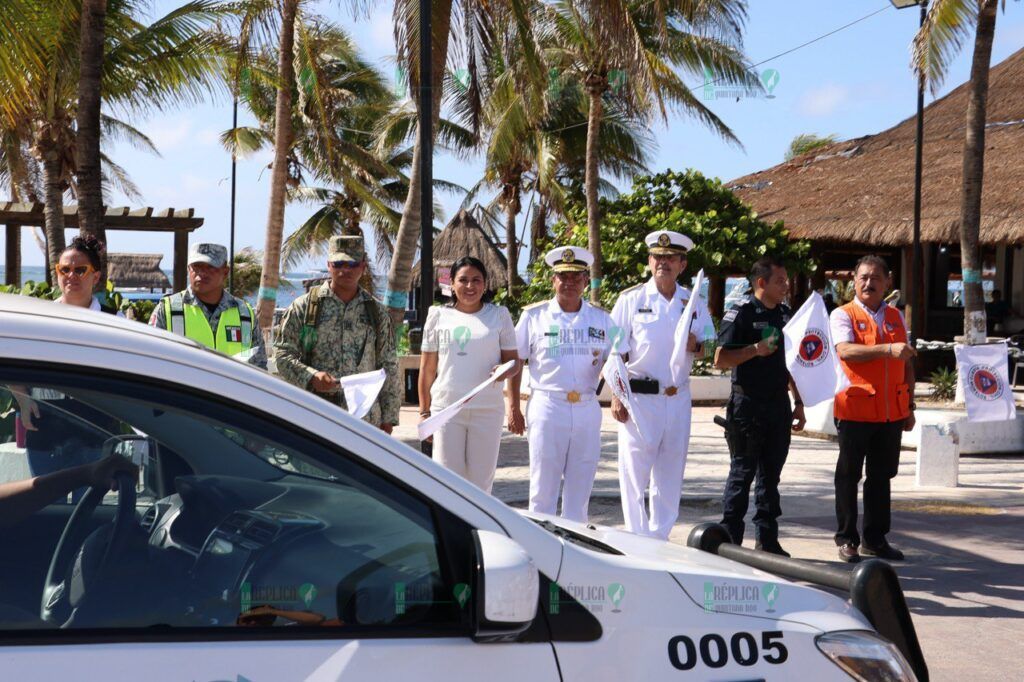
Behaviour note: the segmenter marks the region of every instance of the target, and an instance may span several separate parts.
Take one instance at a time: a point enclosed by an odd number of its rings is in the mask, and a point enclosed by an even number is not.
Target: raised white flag
[[[639,433],[643,438],[644,430],[638,420],[638,412],[634,407],[633,395],[629,385],[628,372],[620,354],[614,351],[614,347],[602,369],[602,376],[613,394],[626,408]]]
[[[356,419],[361,419],[369,412],[376,400],[385,382],[386,377],[384,368],[378,370],[346,376],[338,379],[343,392],[348,410]]]
[[[834,398],[835,394],[849,385],[848,379],[842,369],[830,335],[829,316],[822,297],[817,292],[813,292],[785,326],[783,331],[786,365],[804,404],[809,407]]]
[[[474,397],[495,382],[504,380],[506,376],[516,366],[516,360],[509,361],[495,368],[487,378],[462,397],[418,424],[418,436],[421,441],[430,437],[461,411],[466,404]]]
[[[673,384],[678,387],[684,385],[688,380],[693,361],[693,355],[687,351],[689,333],[694,333],[699,343],[714,336],[714,324],[706,305],[700,294],[704,280],[704,271],[700,270],[695,279],[692,291],[677,325],[670,362]]]
[[[1016,418],[1016,410],[1013,393],[1008,382],[1008,349],[1005,341],[1000,343],[977,345],[955,345],[954,349],[958,367],[959,380],[964,392],[968,421],[979,422],[1012,420]]]

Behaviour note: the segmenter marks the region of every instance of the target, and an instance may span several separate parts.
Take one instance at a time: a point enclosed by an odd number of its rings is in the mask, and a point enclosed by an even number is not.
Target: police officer
[[[593,256],[584,248],[574,247],[557,247],[546,254],[545,261],[552,269],[554,298],[525,307],[516,328],[519,358],[529,361],[530,393],[526,418],[530,457],[530,485],[529,510],[556,515],[560,486],[562,490],[562,517],[583,523],[587,521],[589,500],[600,456],[601,409],[595,393],[608,352],[612,322],[609,313],[582,300]],[[513,403],[508,424],[513,432],[522,431],[523,417],[518,404]],[[518,385],[521,374],[511,380]]]
[[[783,303],[789,292],[788,275],[783,262],[771,257],[763,257],[754,264],[750,278],[755,292],[748,300],[728,311],[722,321],[715,357],[715,367],[732,370],[732,391],[728,405],[726,438],[729,445],[731,462],[723,499],[723,525],[727,528],[734,544],[742,544],[751,483],[756,478],[754,526],[756,549],[787,557],[778,540],[778,517],[782,514],[778,486],[782,469],[788,453],[792,431],[801,431],[805,423],[803,404],[786,367],[783,345],[780,341],[783,328],[790,318],[790,309]],[[787,388],[792,392],[795,408],[791,411]]]
[[[617,339],[616,350],[624,355],[638,419],[631,419],[626,407],[615,398],[612,402],[612,414],[620,424],[618,430],[618,449],[620,484],[625,526],[632,532],[667,539],[677,518],[690,431],[691,405],[688,376],[678,385],[673,384],[670,362],[674,345],[677,325],[691,293],[676,282],[686,266],[688,251],[693,248],[692,240],[677,232],[663,230],[649,233],[644,240],[649,249],[648,265],[653,275],[648,282],[622,291],[611,313]],[[687,340],[687,348],[692,354],[700,350],[699,343],[713,336],[713,330],[696,330]],[[645,508],[644,496],[650,486],[650,515]],[[645,424],[642,436],[635,421]]]
[[[253,308],[245,301],[230,294],[225,288],[229,271],[227,250],[222,244],[200,243],[191,246],[188,253],[188,269],[189,289],[166,296],[155,308],[149,322],[153,326],[187,337],[207,347],[229,355],[242,355],[249,363],[265,369],[267,364],[263,336],[254,324],[255,316]]]
[[[274,346],[276,372],[289,382],[312,391],[346,408],[344,396],[338,378],[383,368],[387,377],[376,402],[363,419],[390,434],[394,425],[398,423],[401,400],[401,386],[392,324],[387,312],[371,295],[359,286],[360,279],[368,266],[362,236],[337,236],[330,239],[327,265],[330,279],[294,301],[285,312]]]

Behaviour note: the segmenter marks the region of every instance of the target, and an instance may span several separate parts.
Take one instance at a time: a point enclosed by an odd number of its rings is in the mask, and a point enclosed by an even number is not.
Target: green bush
[[[938,400],[949,402],[955,399],[957,380],[957,372],[955,368],[943,367],[932,372],[929,379],[932,386],[932,397]]]

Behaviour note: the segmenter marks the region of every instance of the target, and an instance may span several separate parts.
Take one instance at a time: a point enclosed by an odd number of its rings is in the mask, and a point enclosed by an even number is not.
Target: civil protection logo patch
[[[801,366],[810,368],[815,367],[821,364],[828,358],[829,352],[829,348],[826,335],[821,329],[815,328],[808,328],[800,344],[799,351],[797,355],[797,361]]]
[[[992,367],[987,365],[972,365],[968,373],[968,388],[979,399],[989,401],[1000,399],[1004,391],[1004,385]]]

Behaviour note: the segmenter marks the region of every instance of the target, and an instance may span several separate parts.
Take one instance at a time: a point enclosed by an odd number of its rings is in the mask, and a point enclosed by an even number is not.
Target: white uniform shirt
[[[539,390],[562,392],[577,391],[584,394],[593,393],[596,389],[604,363],[610,351],[612,320],[607,312],[584,301],[579,311],[574,313],[563,312],[555,298],[524,309],[515,330],[520,359],[529,359],[530,387]]]
[[[647,283],[623,292],[617,300],[611,314],[616,330],[620,330],[617,352],[629,355],[627,369],[631,378],[649,378],[657,380],[662,388],[673,385],[670,364],[676,328],[691,292],[677,283],[675,293],[670,301],[660,294],[652,277]],[[713,331],[695,329],[691,330],[700,344],[713,336]]]
[[[428,311],[421,350],[438,353],[437,375],[431,390],[431,404],[435,411],[448,405],[462,397],[486,378],[494,366],[501,364],[501,351],[516,350],[515,330],[509,312],[505,307],[486,303],[479,312],[471,314],[462,312],[451,306],[432,306]],[[475,408],[503,409],[502,384],[495,383],[474,397],[469,406]]]
[[[853,320],[841,307],[834,309],[830,315],[830,330],[833,344],[854,342]],[[858,299],[854,297],[854,304],[862,308],[874,321],[877,329],[881,329],[884,323],[885,314],[888,304],[883,301],[876,311],[872,311]],[[906,329],[905,321],[901,312],[897,311],[903,328]]]

